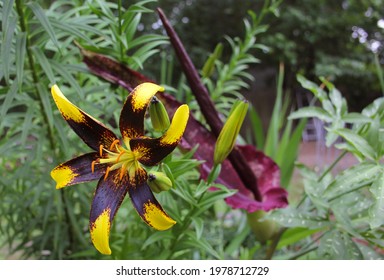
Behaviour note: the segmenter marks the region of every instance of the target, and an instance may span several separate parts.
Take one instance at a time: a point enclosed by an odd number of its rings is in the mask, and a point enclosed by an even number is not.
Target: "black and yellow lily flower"
[[[121,112],[119,126],[122,136],[122,141],[109,129],[101,123],[71,103],[62,93],[57,85],[53,86],[51,90],[53,98],[64,119],[78,135],[94,152],[88,153],[72,159],[52,169],[51,176],[57,182],[56,189],[84,182],[99,180],[93,199],[91,207],[89,227],[92,241],[96,249],[103,254],[111,254],[109,239],[111,224],[127,192],[128,192],[134,207],[142,219],[150,226],[158,230],[167,230],[177,222],[167,215],[156,199],[147,183],[148,175],[144,166],[154,166],[175,149],[183,135],[189,116],[189,109],[187,105],[181,105],[177,110],[167,131],[160,138],[151,138],[144,136],[144,115],[151,100],[157,92],[165,91],[163,87],[150,83],[143,83],[136,87],[127,98]]]

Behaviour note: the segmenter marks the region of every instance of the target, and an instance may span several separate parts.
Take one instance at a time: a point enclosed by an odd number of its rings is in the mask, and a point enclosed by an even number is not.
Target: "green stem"
[[[290,260],[294,260],[311,252],[317,249],[319,247],[316,245],[314,246],[309,248],[303,251],[301,251],[293,256],[288,259]]]
[[[317,243],[316,245],[315,243],[322,238],[325,233],[322,234],[304,246],[302,248],[300,251],[288,259],[292,260],[296,259],[308,253],[317,249],[318,247]]]
[[[318,182],[321,182],[324,178],[336,165],[347,153],[347,152],[345,149],[328,168],[324,171],[320,177],[319,176]]]
[[[277,246],[283,234],[287,229],[286,227],[282,227],[277,233],[273,239],[271,244],[269,248],[267,249],[266,254],[266,260],[271,260],[275,251],[276,251]]]

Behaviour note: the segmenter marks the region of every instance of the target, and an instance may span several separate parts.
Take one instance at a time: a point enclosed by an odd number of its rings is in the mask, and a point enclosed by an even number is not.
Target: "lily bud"
[[[157,131],[164,131],[169,128],[170,124],[170,122],[168,114],[162,102],[154,96],[151,101],[150,107],[149,108],[149,112],[153,128]]]
[[[220,133],[215,146],[214,157],[214,164],[217,165],[223,162],[232,150],[236,142],[236,140],[245,117],[248,109],[248,102],[245,100],[238,100],[234,105],[225,124],[224,125]]]
[[[261,210],[250,213],[247,214],[248,222],[255,237],[259,242],[264,243],[272,238],[275,234],[278,228],[276,223],[274,221],[268,220],[263,220],[264,216],[265,216],[265,212]]]
[[[151,172],[148,174],[148,178],[147,182],[153,192],[158,193],[162,192],[163,191],[168,191],[172,186],[172,181],[167,177],[165,173],[161,172]]]

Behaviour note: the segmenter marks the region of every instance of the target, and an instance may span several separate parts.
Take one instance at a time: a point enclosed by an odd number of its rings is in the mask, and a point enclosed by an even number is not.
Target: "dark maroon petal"
[[[146,82],[141,84],[134,88],[134,89],[127,98],[122,109],[120,117],[119,125],[121,133],[125,141],[128,141],[133,138],[140,137],[144,135],[144,117],[148,106],[151,100],[155,94],[159,92],[164,91],[164,88],[157,85],[153,83]]]
[[[55,102],[62,116],[76,133],[88,146],[97,151],[99,150],[100,145],[103,145],[105,147],[110,146],[117,138],[114,133],[103,124],[79,108],[66,98],[57,85],[53,85],[51,89],[52,95]]]
[[[94,169],[92,172],[92,163],[99,158],[98,153],[88,153],[72,159],[55,167],[51,172],[51,176],[57,183],[57,188],[61,188],[67,186],[90,181],[97,180],[104,175],[105,171],[105,166],[98,164],[94,164]]]
[[[120,180],[120,170],[117,169],[110,172],[105,180],[104,177],[100,178],[92,203],[90,215],[90,223],[94,223],[95,221],[107,208],[110,209],[110,221],[112,221],[124,198],[127,192],[130,185],[129,181],[128,176],[124,176]]]

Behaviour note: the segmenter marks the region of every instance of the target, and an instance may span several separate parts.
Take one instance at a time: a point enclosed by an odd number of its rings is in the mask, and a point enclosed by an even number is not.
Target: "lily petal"
[[[127,98],[122,109],[119,122],[120,126],[120,130],[125,142],[129,142],[129,139],[139,137],[144,135],[144,118],[146,110],[150,101],[154,95],[158,92],[164,91],[164,88],[152,83],[147,82],[141,84],[135,88]]]
[[[172,120],[170,127],[162,137],[154,139],[146,138],[141,138],[131,139],[130,144],[131,149],[138,152],[138,159],[142,164],[150,166],[157,164],[159,162],[176,148],[185,130],[188,121],[189,115],[189,107],[184,104],[179,107],[176,111]]]
[[[128,176],[124,176],[121,180],[119,170],[114,170],[109,173],[107,178],[102,177],[99,181],[92,203],[90,215],[90,225],[89,225],[92,241],[95,247],[100,253],[108,255],[112,253],[109,246],[109,238],[111,225],[115,215],[119,208],[126,194],[130,184],[129,183]]]
[[[72,159],[55,167],[51,172],[51,177],[57,182],[56,189],[59,189],[68,186],[80,183],[99,179],[105,172],[105,167],[101,165],[96,164],[92,172],[92,162],[96,160],[99,156],[98,153],[89,153]]]
[[[138,185],[135,187],[130,187],[128,191],[132,202],[137,212],[143,220],[145,222],[150,226],[157,230],[166,230],[172,227],[176,222],[171,218],[165,212],[154,196],[150,188],[145,181],[142,185]]]
[[[71,127],[88,146],[97,151],[102,144],[105,147],[109,147],[117,138],[114,133],[100,122],[80,109],[69,101],[63,94],[57,85],[51,87],[51,92],[54,100],[63,117],[68,123]]]

